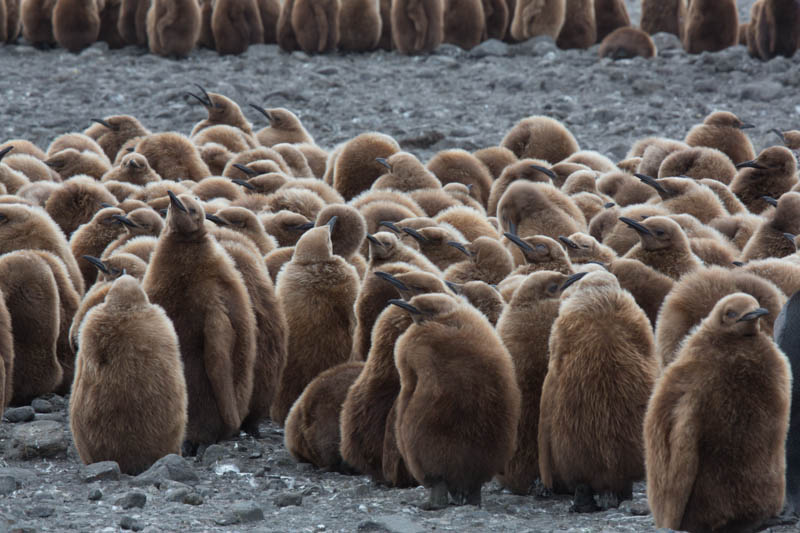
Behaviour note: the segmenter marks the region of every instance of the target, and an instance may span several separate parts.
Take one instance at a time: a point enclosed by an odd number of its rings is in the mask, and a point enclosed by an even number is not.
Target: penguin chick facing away
[[[177,335],[170,320],[162,308],[150,303],[138,281],[130,276],[123,276],[113,283],[104,303],[89,311],[81,328],[75,380],[70,401],[70,427],[76,447],[83,462],[89,464],[101,461],[117,461],[123,473],[135,475],[149,468],[156,461],[167,454],[179,454],[187,423],[187,394]]]
[[[685,21],[687,13],[687,0],[642,0],[642,8],[640,25],[641,29],[651,35],[661,32],[671,33],[679,37],[683,35]]]
[[[620,59],[630,59],[634,57],[652,58],[656,56],[657,51],[654,43],[652,39],[648,34],[637,28],[626,26],[617,29],[606,36],[602,41],[598,53],[601,58],[608,57],[615,60]]]
[[[707,116],[702,124],[696,125],[690,130],[685,139],[686,144],[693,147],[702,146],[718,149],[727,155],[736,165],[755,159],[755,154],[752,142],[742,130],[753,128],[754,125],[745,123],[732,113],[724,111],[716,111]]]
[[[650,322],[629,293],[621,289],[615,277],[609,273],[600,271],[587,274],[566,295],[550,334],[550,361],[542,390],[539,425],[539,465],[541,478],[545,487],[555,492],[576,492],[575,510],[594,509],[594,501],[580,501],[582,496],[599,493],[601,507],[616,507],[621,499],[631,499],[633,482],[644,478],[642,431],[646,405],[659,371],[659,366],[654,356],[654,342]]]
[[[340,5],[339,0],[295,0],[294,6],[291,12],[291,24],[299,46],[305,53],[320,53],[332,51],[336,48],[339,40],[339,31],[338,24]]]
[[[683,42],[685,50],[691,54],[697,54],[704,51],[713,52],[737,45],[739,41],[739,27],[738,10],[735,0],[690,0],[684,29]]]
[[[395,358],[402,386],[397,401],[396,436],[399,450],[414,478],[430,489],[429,509],[447,506],[449,493],[457,504],[481,504],[480,487],[501,471],[513,453],[520,410],[520,392],[515,379],[511,357],[487,319],[467,303],[446,295],[430,294],[415,297],[408,302],[397,300],[390,302],[407,310],[415,321],[398,340],[395,349]]]
[[[444,0],[429,0],[425,1],[413,0],[392,0],[390,17],[392,40],[396,49],[402,54],[419,54],[432,52],[443,42],[444,34]]]
[[[100,16],[101,4],[96,0],[73,2],[66,0],[57,0],[53,13],[53,32],[57,43],[71,52],[78,52],[97,41],[100,30]]]
[[[509,30],[511,37],[516,41],[524,41],[540,35],[549,35],[553,40],[557,39],[565,23],[566,13],[566,0],[546,0],[542,2],[538,0],[516,0]]]
[[[797,171],[797,161],[793,153],[787,148],[780,146],[774,146],[761,151],[755,159],[737,164],[738,172],[731,183],[730,189],[751,213],[759,214],[765,211],[771,203],[764,196],[778,199],[783,194],[797,186],[798,182]]]
[[[559,122],[551,118],[542,116],[532,116],[521,121],[510,130],[504,138],[501,145],[511,150],[520,159],[528,158],[545,160],[551,164],[555,164],[567,158],[574,153],[580,150],[578,143],[572,134]]]
[[[147,15],[147,33],[149,47],[152,53],[168,57],[186,57],[195,46],[200,36],[201,22],[200,7],[196,0],[152,0]]]
[[[759,318],[769,314],[751,294],[736,293],[719,300],[694,333],[686,339],[675,360],[663,373],[649,402],[644,430],[647,468],[647,493],[656,526],[689,531],[756,531],[763,522],[782,511],[785,489],[785,442],[788,428],[791,387],[790,369],[786,357],[761,328]]]
[[[220,54],[240,54],[247,50],[250,44],[259,44],[264,42],[264,29],[259,8],[256,0],[215,0],[211,21],[211,27],[216,48]]]

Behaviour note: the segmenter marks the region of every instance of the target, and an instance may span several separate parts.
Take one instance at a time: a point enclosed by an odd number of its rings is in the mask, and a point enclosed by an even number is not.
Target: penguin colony
[[[796,292],[800,291],[800,185],[795,152],[780,144],[756,152],[745,131],[752,126],[730,112],[715,111],[680,139],[640,138],[621,163],[580,147],[574,135],[555,119],[528,116],[507,132],[501,143],[475,152],[443,150],[425,164],[387,135],[368,131],[336,147],[320,147],[292,110],[241,106],[198,85],[185,98],[207,114],[189,134],[150,131],[132,115],[95,118],[86,130],[58,135],[47,148],[14,138],[0,146],[0,402],[19,406],[51,391],[70,395],[70,425],[82,461],[116,460],[126,473],[137,474],[168,453],[196,454],[198,450],[244,431],[258,437],[259,423],[268,419],[285,427],[285,444],[294,457],[322,468],[369,475],[377,482],[399,487],[422,485],[431,491],[423,509],[481,502],[481,485],[494,478],[516,494],[569,493],[578,512],[608,509],[631,497],[633,482],[645,480],[656,526],[693,531],[753,531],[775,515],[798,510],[798,414],[790,415],[792,374],[786,354],[797,361]],[[793,148],[794,131],[778,132],[776,140]],[[244,111],[271,123],[255,130]]]
[[[791,57],[800,46],[800,4],[793,0],[758,0],[752,7],[749,22],[740,24],[735,0],[642,0],[642,18],[640,28],[632,26],[623,0],[140,0],[1,0],[0,5],[0,42],[15,43],[20,35],[36,47],[47,48],[57,44],[75,53],[97,41],[106,41],[111,49],[131,45],[149,48],[152,53],[175,58],[185,57],[196,47],[214,48],[221,54],[241,54],[252,44],[277,44],[287,52],[323,53],[332,51],[361,52],[382,49],[408,54],[429,53],[445,42],[469,50],[488,38],[518,42],[542,35],[551,36],[560,48],[587,48],[600,42],[599,56],[616,59],[653,56],[657,53],[650,35],[661,31],[678,35],[688,53],[713,52],[739,44],[746,45],[751,56],[764,60],[779,56]]]

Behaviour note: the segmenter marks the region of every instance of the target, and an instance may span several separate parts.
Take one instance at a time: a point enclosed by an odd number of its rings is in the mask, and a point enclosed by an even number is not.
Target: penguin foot
[[[245,420],[240,429],[245,432],[247,435],[257,439],[261,437],[258,420]]]
[[[575,490],[574,499],[573,503],[569,510],[570,512],[583,513],[596,512],[600,510],[595,501],[592,489],[587,485],[578,485]]]
[[[438,510],[446,508],[449,502],[448,495],[448,490],[446,485],[443,481],[437,483],[431,487],[430,492],[429,500],[419,505],[419,508],[425,510]]]
[[[181,450],[181,455],[184,457],[193,457],[197,456],[197,453],[199,444],[188,440],[185,440],[182,445]]]
[[[607,491],[602,491],[598,496],[598,501],[600,509],[606,510],[619,507],[621,499],[619,495],[613,492]]]
[[[532,486],[532,492],[536,498],[543,499],[547,499],[553,497],[553,491],[542,483],[540,479],[537,479]]]

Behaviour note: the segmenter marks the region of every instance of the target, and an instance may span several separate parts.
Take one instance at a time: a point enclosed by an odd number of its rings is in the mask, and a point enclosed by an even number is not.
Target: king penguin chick
[[[501,40],[505,39],[511,18],[512,14],[508,4],[505,0],[482,0],[483,11],[485,22],[485,27],[482,40],[494,39]]]
[[[716,111],[707,116],[702,124],[696,125],[690,130],[685,139],[686,144],[693,147],[704,146],[717,149],[728,155],[735,165],[755,159],[755,152],[751,141],[742,130],[754,127],[753,125],[744,123],[733,113],[722,111]]]
[[[393,0],[391,6],[391,33],[394,46],[400,53],[409,55],[429,53],[436,49],[443,42],[444,34],[444,0]]]
[[[266,117],[270,124],[269,126],[258,131],[256,136],[260,144],[265,147],[270,147],[277,144],[286,143],[294,144],[305,143],[314,144],[314,140],[304,127],[297,116],[290,111],[284,108],[279,108],[267,109],[251,104],[253,108]]]
[[[14,340],[11,328],[12,326],[11,317],[5,303],[5,298],[0,295],[0,407],[4,410],[10,405],[13,389]]]
[[[216,48],[221,55],[238,54],[244,53],[251,44],[260,44],[264,42],[264,27],[262,23],[260,11],[257,4],[257,0],[215,0],[211,20],[211,27]]]
[[[692,251],[687,237],[679,225],[669,218],[657,216],[648,218],[640,223],[632,219],[623,217],[619,219],[639,234],[640,243],[631,248],[624,256],[625,259],[636,259],[663,274],[676,280],[685,274],[701,268],[703,264]]]
[[[489,321],[492,326],[496,326],[498,320],[505,306],[505,300],[497,287],[488,284],[482,281],[477,280],[468,282],[464,284],[456,284],[448,281],[448,287],[455,293],[461,296],[469,302],[472,306],[483,314]]]
[[[196,0],[152,0],[147,15],[147,28],[148,44],[151,52],[166,57],[186,57],[195,46],[199,37],[201,26],[200,7]]]
[[[686,0],[642,0],[640,27],[644,31],[651,35],[661,32],[671,33],[677,36],[682,37],[684,30],[684,26],[687,14],[687,4]]]
[[[455,45],[466,50],[470,50],[481,42],[486,30],[486,25],[482,0],[444,0],[443,35],[443,42]]]
[[[516,450],[503,472],[498,478],[502,485],[509,488],[516,494],[528,494],[539,475],[538,447],[532,444],[538,441],[539,407],[542,386],[547,372],[549,356],[548,345],[551,327],[558,316],[562,291],[586,275],[581,273],[570,276],[555,272],[543,271],[530,274],[516,290],[497,323],[497,332],[510,354],[514,363],[516,379],[521,391],[521,414],[518,427]]]
[[[183,180],[199,181],[211,175],[210,171],[202,159],[195,145],[186,137],[177,133],[167,133],[150,134],[136,145],[136,152],[145,156],[153,170],[164,180],[178,181]]]
[[[784,193],[792,189],[798,185],[797,169],[797,161],[794,155],[789,149],[779,146],[774,146],[761,151],[756,159],[737,164],[739,171],[731,183],[730,189],[748,209],[751,213],[759,214],[768,208],[769,203],[763,197],[778,198]]]
[[[370,187],[375,190],[382,189],[392,189],[404,192],[409,192],[421,189],[439,189],[442,185],[438,178],[423,165],[414,155],[407,152],[397,152],[385,159],[378,161],[387,168],[388,172],[380,177]]]
[[[70,400],[70,427],[78,453],[85,464],[115,460],[125,474],[136,475],[150,467],[154,462],[168,454],[179,454],[187,425],[187,391],[176,331],[163,309],[150,303],[138,281],[130,276],[123,276],[112,284],[104,303],[89,311],[80,331],[80,350],[78,355],[75,382]]]
[[[146,47],[148,42],[147,25],[147,14],[151,1],[149,0],[122,0],[118,22],[118,29],[120,34],[125,41],[130,44],[142,47]]]
[[[295,0],[284,0],[281,4],[280,11],[276,27],[276,39],[277,43],[281,49],[287,52],[292,52],[298,50],[299,46],[297,40],[292,24],[292,12],[294,8]]]
[[[279,19],[281,6],[281,0],[257,0],[258,5],[260,12],[260,16],[263,27],[263,34],[264,38],[263,42],[266,44],[277,44],[277,23]]]
[[[437,177],[443,186],[452,183],[461,183],[470,188],[470,195],[478,201],[484,207],[489,198],[492,182],[491,174],[482,162],[469,152],[459,149],[450,149],[438,152],[427,164],[427,169]]]
[[[505,237],[512,243],[521,250],[524,261],[509,275],[527,275],[533,272],[543,270],[560,272],[568,275],[575,272],[567,254],[557,241],[543,235],[533,235],[521,238],[511,233],[506,233]]]
[[[123,157],[119,165],[112,168],[103,175],[101,179],[102,182],[116,181],[141,186],[151,182],[160,181],[161,177],[151,168],[146,157],[138,153],[130,153]]]
[[[551,118],[542,116],[532,116],[521,121],[508,132],[502,141],[501,145],[511,150],[520,159],[526,158],[541,159],[553,164],[557,163],[567,158],[572,154],[580,150],[579,146],[573,135],[559,122]]]
[[[37,48],[49,48],[55,44],[55,39],[53,34],[52,19],[52,15],[56,4],[56,0],[24,0],[21,4],[21,19],[23,28],[22,32],[24,39]]]
[[[502,196],[498,205],[497,215],[502,224],[504,230],[521,236],[536,235],[543,235],[555,238],[561,235],[566,235],[585,230],[585,220],[582,213],[568,197],[550,185],[530,182],[523,180],[512,183]]]
[[[704,51],[715,52],[739,44],[739,22],[737,6],[735,0],[690,0],[684,29],[683,42],[685,50],[691,54],[698,54]]]
[[[340,0],[340,6],[338,23],[339,33],[339,48],[344,51],[363,52],[374,50],[378,47],[382,32],[382,23],[379,0]]]
[[[147,207],[141,207],[132,210],[126,216],[127,220],[130,224],[125,224],[127,231],[121,234],[114,240],[108,244],[102,253],[103,257],[108,257],[131,240],[141,236],[147,236],[158,237],[163,229],[164,223],[159,214],[151,208]]]
[[[291,407],[308,384],[323,371],[348,360],[351,356],[355,323],[354,306],[358,292],[359,280],[356,270],[340,257],[333,254],[329,227],[324,226],[309,230],[298,241],[291,261],[284,266],[277,278],[277,294],[285,313],[288,327],[288,347],[286,363],[281,370],[278,390],[271,409],[272,418],[276,423],[283,424]]]
[[[699,181],[704,179],[715,180],[729,185],[736,174],[736,168],[728,156],[716,149],[704,147],[697,147],[672,153],[662,161],[658,173],[658,178],[669,177],[690,177]]]
[[[507,148],[499,146],[494,146],[478,150],[472,154],[481,161],[489,170],[493,180],[498,179],[506,167],[518,161],[517,157],[512,151]]]
[[[628,26],[624,26],[613,31],[603,38],[598,53],[601,58],[608,57],[615,60],[620,59],[631,59],[635,57],[641,57],[647,59],[655,57],[657,53],[655,44],[650,36],[645,32],[639,29]]]
[[[336,159],[332,184],[345,200],[349,201],[370,187],[386,171],[386,167],[376,160],[380,158],[387,159],[400,150],[399,146],[393,138],[379,133],[364,133],[347,142]]]
[[[625,2],[621,0],[594,0],[594,8],[597,31],[597,41],[601,42],[610,34],[621,28],[630,27],[630,21]]]
[[[217,125],[227,125],[236,128],[246,135],[242,138],[246,142],[250,140],[248,148],[253,147],[255,143],[246,137],[252,135],[252,129],[250,124],[245,117],[240,108],[235,102],[221,94],[207,92],[202,86],[198,86],[202,94],[186,93],[190,96],[197,100],[206,108],[208,115],[207,119],[201,121],[194,126],[191,133],[191,137],[194,138],[203,130]],[[247,148],[238,143],[236,151],[243,151]],[[219,143],[228,146],[223,141]]]
[[[321,53],[333,51],[337,46],[339,39],[339,29],[338,24],[340,5],[339,0],[295,0],[294,6],[291,13],[291,24],[299,47],[306,53]]]
[[[548,371],[542,389],[539,424],[539,463],[541,479],[545,487],[558,492],[576,492],[574,508],[580,511],[583,503],[594,508],[592,493],[599,493],[602,508],[616,507],[620,500],[632,498],[632,483],[645,477],[642,432],[646,404],[660,369],[654,355],[654,342],[650,322],[629,293],[621,289],[615,277],[608,272],[592,272],[579,281],[565,296],[550,334]],[[588,493],[590,502],[579,502],[579,495]]]
[[[84,134],[94,139],[104,152],[110,161],[115,161],[120,151],[125,144],[131,140],[149,135],[151,132],[144,127],[136,118],[128,115],[113,115],[101,119],[97,118],[91,119],[94,124],[85,130]]]
[[[89,222],[80,226],[72,235],[69,242],[72,255],[79,258],[85,255],[100,256],[110,243],[126,232],[126,228],[135,225],[125,215],[124,210],[114,207],[100,209]],[[84,262],[80,266],[80,270],[83,277],[85,288],[91,287],[97,276],[97,270],[92,264]]]
[[[61,228],[65,235],[70,236],[80,225],[89,221],[97,210],[104,204],[113,205],[117,203],[116,198],[98,181],[87,176],[78,176],[71,178],[62,183],[60,188],[55,190],[48,198],[45,204],[45,209],[52,219]]]
[[[691,531],[756,531],[763,522],[781,511],[785,493],[785,442],[788,428],[791,391],[791,375],[787,359],[761,327],[759,318],[770,313],[750,294],[736,293],[719,300],[694,333],[687,337],[675,360],[664,372],[649,402],[644,430],[647,468],[647,493],[656,526]]]
[[[792,192],[782,195],[776,203],[774,211],[765,213],[764,219],[760,226],[747,243],[742,252],[741,260],[745,262],[772,257],[778,258],[790,255],[795,252],[795,244],[785,238],[785,234],[796,235],[800,232],[800,193]]]
[[[587,48],[597,42],[597,28],[595,16],[595,11],[594,0],[566,0],[566,12],[565,21],[556,41],[557,46],[562,49],[579,48]]]
[[[487,319],[471,306],[452,297],[440,294],[415,296],[409,303],[398,299],[391,302],[411,312],[414,322],[398,340],[395,349],[395,358],[400,377],[401,387],[397,402],[396,435],[399,449],[412,475],[431,491],[427,508],[435,509],[447,506],[449,494],[457,504],[481,505],[481,485],[501,472],[514,450],[520,410],[520,392],[515,379],[511,357]]]
[[[74,53],[78,52],[97,41],[100,30],[100,13],[101,7],[96,0],[84,0],[77,2],[66,0],[57,0],[53,10],[52,21],[54,37],[59,45]]]
[[[510,36],[516,41],[524,41],[540,35],[548,35],[555,41],[558,37],[565,23],[566,11],[566,0],[546,0],[542,2],[538,0],[517,0],[509,29]]]
[[[792,57],[800,45],[800,5],[790,0],[760,0],[754,4],[751,10],[751,19],[747,34],[747,45],[751,55],[766,61],[778,56]]]
[[[448,242],[448,244],[463,253],[466,257],[463,261],[450,265],[444,272],[443,277],[448,281],[459,284],[477,280],[490,284],[497,284],[510,275],[513,269],[513,260],[511,255],[505,247],[497,240],[490,237],[480,237],[470,243]]]
[[[191,454],[202,444],[211,444],[235,434],[248,411],[253,387],[253,368],[256,352],[255,320],[246,287],[232,260],[206,231],[204,210],[198,201],[185,194],[179,197],[170,192],[170,204],[165,228],[152,255],[143,283],[144,289],[152,303],[162,306],[174,324],[179,340],[189,398],[185,451]]]

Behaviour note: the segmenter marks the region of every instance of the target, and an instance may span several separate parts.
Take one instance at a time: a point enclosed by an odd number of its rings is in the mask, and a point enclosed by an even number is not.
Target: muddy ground
[[[757,149],[774,143],[770,128],[800,128],[800,56],[763,63],[749,58],[744,48],[736,47],[717,54],[685,55],[675,37],[658,35],[659,57],[653,60],[598,61],[595,48],[584,51],[560,51],[546,38],[512,46],[492,40],[469,52],[446,45],[430,56],[409,58],[386,52],[312,57],[302,53],[285,54],[274,46],[255,46],[242,56],[221,58],[214,52],[201,49],[182,62],[163,59],[134,48],[110,51],[100,43],[76,55],[60,50],[42,52],[25,45],[0,47],[0,139],[27,138],[45,148],[57,134],[86,128],[91,117],[122,113],[136,115],[151,131],[176,130],[186,133],[206,113],[184,95],[194,82],[244,103],[294,109],[320,145],[329,148],[360,133],[374,129],[398,138],[402,146],[426,160],[439,150],[455,147],[471,150],[497,144],[513,123],[531,114],[545,114],[563,121],[579,139],[581,146],[620,160],[636,139],[653,134],[679,138],[713,109],[728,109],[759,128],[750,131]],[[420,531],[645,531],[654,529],[641,483],[631,501],[612,511],[587,515],[569,513],[569,498],[540,499],[509,495],[494,483],[484,487],[482,508],[466,507],[426,513],[414,506],[426,496],[422,489],[400,490],[378,487],[365,478],[320,472],[292,460],[282,445],[282,431],[266,423],[261,440],[244,437],[210,448],[201,459],[186,461],[171,456],[157,473],[133,479],[102,465],[89,471],[80,464],[69,435],[64,398],[51,397],[31,408],[6,414],[29,422],[0,422],[0,531],[116,531],[123,528],[148,531],[349,531],[410,533]],[[639,19],[637,2],[628,2],[634,20]],[[773,528],[773,532],[796,531],[795,525]],[[247,109],[248,116],[260,127],[261,117]],[[743,15],[749,11],[750,1],[739,3]]]

